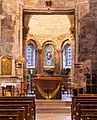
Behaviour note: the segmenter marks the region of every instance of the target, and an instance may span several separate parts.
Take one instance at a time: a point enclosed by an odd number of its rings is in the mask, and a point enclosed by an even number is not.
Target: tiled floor
[[[71,113],[37,113],[36,116],[36,120],[71,120]],[[71,101],[71,95],[68,95],[68,96],[65,94],[62,95],[62,100],[67,101]]]

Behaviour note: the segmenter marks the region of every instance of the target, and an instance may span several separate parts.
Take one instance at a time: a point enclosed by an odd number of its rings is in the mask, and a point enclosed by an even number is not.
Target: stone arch
[[[67,39],[63,41],[61,46],[61,50],[63,50],[64,46],[68,44],[71,45],[71,43],[69,39]]]
[[[42,67],[41,65],[42,69],[42,71],[45,75],[46,74],[48,73],[44,70],[46,70],[45,65],[45,49],[46,45],[51,45],[53,47],[54,51],[54,58],[55,56],[56,48],[55,44],[52,40],[49,40],[45,41],[42,45],[42,49],[41,56],[42,54],[41,60],[42,64],[41,62]]]
[[[30,42],[32,44],[37,48],[38,47],[36,41],[32,39],[29,39],[27,42],[27,46]]]
[[[48,40],[44,42],[42,46],[43,50],[45,47],[45,45],[49,44],[53,46],[55,50],[56,47],[55,44],[52,40]]]
[[[55,44],[52,40],[48,40],[44,42],[42,46],[42,50],[44,55],[45,53],[45,46],[47,45],[51,45],[54,49],[54,53],[56,53],[56,48]]]

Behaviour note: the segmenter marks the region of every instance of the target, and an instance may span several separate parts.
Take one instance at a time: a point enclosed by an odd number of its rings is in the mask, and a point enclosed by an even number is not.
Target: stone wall
[[[97,7],[96,9],[97,5],[97,1],[95,0],[87,1],[89,0],[82,1],[84,0],[81,0],[76,3],[76,27],[77,25],[76,30],[76,41],[77,45],[76,50],[76,63],[78,63],[84,65],[84,68],[79,66],[79,68],[76,68],[76,65],[75,68],[75,72],[76,70],[77,69],[79,70],[76,71],[83,71],[82,74],[83,74],[81,78],[80,75],[81,77],[81,73],[79,73],[75,74],[75,79],[77,76],[77,80],[79,84],[81,80],[82,82],[82,79],[86,79],[84,77],[85,68],[86,70],[87,66],[90,72],[90,74],[95,73],[97,72],[97,34],[96,36],[97,32],[97,26],[96,28],[97,20]],[[86,65],[86,62],[89,61],[89,64]]]

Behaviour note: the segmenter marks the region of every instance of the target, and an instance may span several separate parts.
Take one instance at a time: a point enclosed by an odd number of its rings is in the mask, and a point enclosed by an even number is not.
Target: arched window
[[[52,45],[48,44],[45,46],[45,63],[44,67],[48,67],[46,68],[50,67],[48,68],[54,68],[54,49]]]
[[[27,60],[26,64],[27,68],[35,68],[35,46],[32,44],[28,44],[28,46],[26,50],[26,62]]]
[[[68,44],[64,46],[63,53],[63,68],[71,68],[72,60],[72,50],[71,45]]]
[[[12,58],[7,57],[3,57],[1,60],[1,67],[2,75],[12,75]]]

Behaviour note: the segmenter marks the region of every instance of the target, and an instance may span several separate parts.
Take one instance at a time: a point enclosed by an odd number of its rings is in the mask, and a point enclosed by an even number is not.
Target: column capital
[[[56,51],[58,52],[62,52],[62,50],[57,49]]]
[[[40,48],[38,49],[37,50],[38,53],[42,52],[42,49]]]

